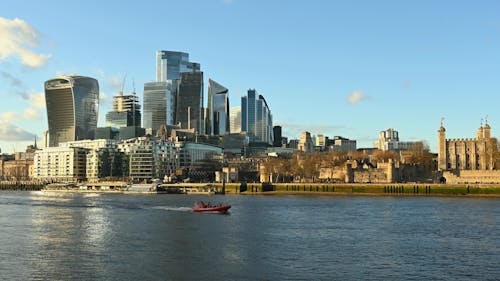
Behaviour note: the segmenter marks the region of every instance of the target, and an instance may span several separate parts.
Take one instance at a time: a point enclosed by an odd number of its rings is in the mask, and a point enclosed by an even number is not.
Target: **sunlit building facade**
[[[247,132],[250,142],[260,142],[272,145],[274,139],[272,121],[272,115],[268,105],[265,99],[262,95],[257,95],[256,89],[249,89],[246,96],[242,97],[241,104],[241,132]]]
[[[143,127],[147,129],[150,128],[157,131],[162,125],[174,125],[175,109],[175,97],[177,82],[175,81],[167,81],[165,82],[149,82],[144,84],[143,117]]]
[[[141,115],[140,110],[141,108],[139,103],[138,98],[134,93],[130,95],[123,95],[120,91],[120,94],[113,97],[113,109],[106,114],[106,126],[110,127],[119,128],[133,126],[141,126]]]
[[[242,116],[241,115],[241,106],[230,107],[230,114],[229,112],[230,118],[230,133],[232,134],[236,133],[240,133],[241,131]]]
[[[45,96],[48,120],[49,134],[49,146],[53,147],[62,142],[87,139],[92,139],[97,126],[99,99],[99,88],[97,79],[81,76],[72,75],[68,76],[60,76],[45,82]]]
[[[162,50],[156,52],[156,82],[164,82],[168,80],[173,80],[180,79],[180,73],[185,72],[191,72],[200,70],[200,64],[191,62],[189,62],[189,55],[188,53],[172,51],[166,51]]]

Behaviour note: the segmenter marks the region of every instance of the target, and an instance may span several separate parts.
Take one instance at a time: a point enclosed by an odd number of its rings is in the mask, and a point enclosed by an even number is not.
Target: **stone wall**
[[[500,183],[500,170],[460,170],[456,171],[444,171],[442,176],[446,179],[446,183],[456,184],[463,183],[480,183],[484,184],[489,183]]]

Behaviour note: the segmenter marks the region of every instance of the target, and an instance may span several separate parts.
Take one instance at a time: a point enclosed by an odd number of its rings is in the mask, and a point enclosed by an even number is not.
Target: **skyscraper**
[[[242,97],[241,106],[241,129],[243,132],[247,132],[251,142],[263,142],[272,145],[274,137],[273,135],[272,120],[272,115],[268,105],[265,99],[262,95],[257,96],[255,89],[249,89],[246,96]]]
[[[273,146],[276,147],[281,147],[282,145],[282,127],[280,126],[274,126],[273,129],[273,138],[274,136],[273,142]]]
[[[148,82],[144,84],[143,117],[143,128],[151,128],[157,131],[163,124],[174,125],[175,109],[175,99],[177,84],[177,80],[168,80],[164,82]]]
[[[236,133],[240,133],[241,131],[242,118],[241,113],[241,106],[230,107],[230,132],[231,134]]]
[[[229,106],[228,89],[213,80],[209,79],[208,96],[208,115],[209,133],[212,135],[224,135],[228,133],[230,128],[229,111]]]
[[[123,92],[120,92],[119,94],[113,97],[113,109],[106,114],[106,126],[117,128],[127,127],[132,126],[141,126],[141,120],[140,105],[138,101],[138,97],[136,96],[135,92],[130,95],[123,95]]]
[[[203,101],[203,72],[185,72],[181,73],[177,90],[176,114],[175,123],[180,124],[182,129],[194,129],[198,133],[202,133],[202,126],[201,122]]]
[[[197,63],[189,62],[189,55],[188,53],[172,51],[156,51],[156,82],[164,82],[168,80],[174,80],[180,78],[180,73],[184,72],[199,71],[201,66]]]
[[[186,72],[195,72],[200,70],[200,64],[189,62],[189,54],[183,52],[167,51],[156,51],[156,80],[152,82],[148,82],[144,84],[143,122],[143,128],[157,130],[163,125],[173,125],[176,117],[176,102],[178,85],[181,73]]]
[[[45,82],[45,95],[47,111],[49,131],[49,144],[51,147],[56,146],[60,143],[63,142],[87,139],[93,139],[95,130],[97,126],[99,98],[99,85],[96,79],[88,77],[74,75],[55,77]]]

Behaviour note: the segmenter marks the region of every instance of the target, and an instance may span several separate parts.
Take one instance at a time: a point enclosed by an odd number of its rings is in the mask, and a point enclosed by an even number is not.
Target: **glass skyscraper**
[[[208,96],[208,119],[209,129],[208,133],[212,135],[224,135],[228,133],[230,128],[229,113],[229,106],[228,89],[213,80],[209,79]]]
[[[157,130],[163,125],[174,125],[175,100],[175,96],[177,84],[177,80],[172,81],[158,82],[149,82],[144,84],[143,117],[143,128],[150,128]]]
[[[204,133],[202,130],[203,127],[202,122],[203,91],[203,72],[185,72],[180,74],[180,76],[177,91],[176,114],[175,123],[180,124],[182,129],[194,129],[198,133]]]
[[[164,82],[168,80],[174,80],[180,78],[180,73],[185,72],[199,71],[201,66],[197,63],[189,62],[189,55],[188,53],[172,51],[156,51],[156,82]]]
[[[241,106],[241,128],[242,132],[246,132],[251,142],[261,142],[273,145],[273,140],[272,115],[268,105],[265,99],[262,95],[257,95],[256,89],[249,89],[246,96],[242,97]]]
[[[188,72],[196,72],[200,70],[200,64],[189,62],[189,54],[183,52],[167,51],[156,51],[156,80],[144,84],[143,119],[143,128],[157,130],[163,125],[174,125],[176,117],[177,92],[181,73]]]
[[[62,76],[46,81],[44,86],[49,130],[49,147],[58,146],[59,143],[64,142],[87,139],[93,139],[97,126],[99,99],[99,85],[96,79],[88,77],[73,75]]]
[[[242,119],[241,110],[241,106],[230,107],[230,132],[231,134],[236,133],[240,133],[241,131]]]

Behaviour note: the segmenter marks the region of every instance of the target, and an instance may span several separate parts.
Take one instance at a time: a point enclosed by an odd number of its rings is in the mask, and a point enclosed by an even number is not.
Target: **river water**
[[[214,196],[106,194],[21,192],[0,192],[0,279],[5,280],[500,280],[500,198],[425,197],[269,196],[248,195]],[[233,207],[228,215],[193,213],[190,208],[195,200],[230,203]]]

